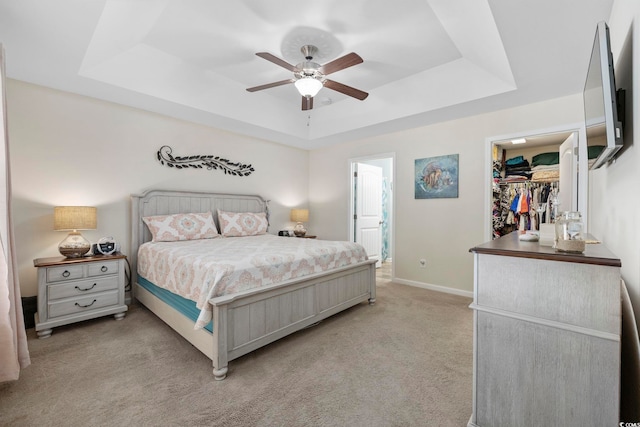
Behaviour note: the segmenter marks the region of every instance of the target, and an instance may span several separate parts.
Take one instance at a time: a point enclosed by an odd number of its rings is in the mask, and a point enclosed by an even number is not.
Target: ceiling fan
[[[368,93],[360,90],[326,78],[328,75],[363,62],[362,58],[353,52],[322,65],[311,61],[318,50],[314,45],[305,45],[300,49],[306,60],[294,66],[283,60],[267,52],[259,52],[255,54],[294,73],[292,78],[245,89],[250,92],[254,92],[287,84],[294,83],[297,89],[302,96],[302,110],[309,110],[313,108],[313,98],[323,86],[360,100],[367,99]]]

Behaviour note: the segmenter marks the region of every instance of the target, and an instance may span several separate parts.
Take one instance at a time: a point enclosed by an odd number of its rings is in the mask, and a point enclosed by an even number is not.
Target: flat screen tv
[[[615,155],[623,146],[622,131],[622,124],[618,119],[618,110],[613,61],[610,44],[609,28],[604,21],[597,23],[596,32],[583,93],[587,142],[587,146],[604,145],[604,148],[592,164],[591,169],[598,168],[613,159]]]

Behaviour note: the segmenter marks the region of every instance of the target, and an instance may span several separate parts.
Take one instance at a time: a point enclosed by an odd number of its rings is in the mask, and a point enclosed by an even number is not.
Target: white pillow
[[[214,223],[211,211],[204,213],[189,213],[144,217],[143,220],[148,227],[152,235],[152,241],[156,242],[159,241],[180,241],[204,239],[209,239],[219,237],[219,234]]]
[[[229,237],[251,236],[264,234],[267,232],[268,224],[265,212],[253,213],[249,212],[243,213],[227,212],[218,210],[218,219],[222,236]]]

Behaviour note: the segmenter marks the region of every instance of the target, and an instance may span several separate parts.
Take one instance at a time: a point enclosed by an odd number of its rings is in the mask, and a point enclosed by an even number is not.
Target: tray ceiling
[[[292,0],[215,2],[200,0],[58,0],[47,2],[36,0],[0,0],[0,42],[5,46],[8,77],[134,107],[310,150],[353,139],[581,92],[596,23],[608,18],[612,1],[583,1],[578,9],[572,1],[545,0],[536,2],[515,2],[511,0],[372,0],[301,2]],[[300,111],[301,98],[292,84],[250,93],[245,88],[290,78],[290,72],[254,55],[258,52],[269,52],[293,64],[303,61],[300,46],[311,43],[320,49],[314,60],[322,64],[350,52],[357,52],[365,62],[330,75],[332,79],[370,93],[362,102],[324,87],[316,97],[313,111]]]

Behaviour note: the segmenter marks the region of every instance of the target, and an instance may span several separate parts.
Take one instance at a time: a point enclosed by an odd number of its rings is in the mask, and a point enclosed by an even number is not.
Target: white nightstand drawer
[[[51,267],[47,268],[47,282],[52,282],[63,281],[82,278],[83,276],[83,269],[82,265],[69,265],[67,266],[55,267]]]
[[[96,263],[96,262],[88,264],[88,277],[97,276],[115,274],[118,272],[118,265],[119,265],[118,261],[105,261],[107,262]]]
[[[48,286],[48,299],[51,300],[75,296],[82,296],[118,288],[119,282],[117,275],[112,277],[96,278],[92,280],[85,280],[68,283],[63,283],[51,285]]]
[[[83,297],[64,299],[62,300],[50,301],[48,307],[49,318],[52,318],[66,315],[82,313],[82,312],[94,310],[99,308],[118,304],[118,291],[116,290],[88,295]]]

